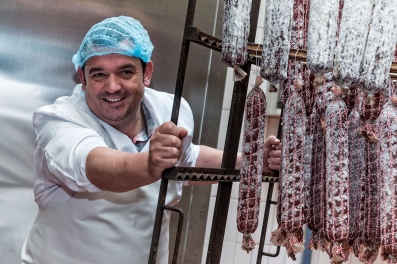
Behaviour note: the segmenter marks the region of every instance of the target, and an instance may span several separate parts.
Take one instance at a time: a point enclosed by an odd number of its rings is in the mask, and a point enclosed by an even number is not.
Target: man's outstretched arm
[[[86,161],[86,173],[88,180],[98,188],[105,191],[120,192],[124,192],[150,184],[160,179],[164,170],[176,165],[181,154],[183,147],[182,139],[188,134],[187,130],[177,127],[172,122],[166,122],[155,130],[151,139],[150,144],[149,152],[141,153],[128,153],[104,147],[98,147],[89,152]]]

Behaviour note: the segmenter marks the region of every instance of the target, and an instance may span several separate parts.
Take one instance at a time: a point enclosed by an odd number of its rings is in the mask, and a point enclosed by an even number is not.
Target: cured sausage
[[[397,1],[393,0],[375,0],[372,18],[364,56],[361,68],[361,76],[360,85],[363,90],[369,94],[367,104],[373,104],[371,99],[376,92],[383,92],[389,83],[389,73],[394,55],[397,39]]]
[[[283,116],[282,151],[282,165],[280,173],[282,178],[282,187],[278,202],[282,205],[278,207],[277,215],[280,219],[280,224],[277,230],[272,233],[271,241],[274,245],[281,246],[285,246],[287,250],[288,256],[294,259],[296,253],[303,251],[303,231],[302,227],[305,219],[304,214],[304,197],[303,174],[305,136],[306,124],[306,118],[303,100],[296,91],[290,97],[284,110]]]
[[[396,223],[397,217],[396,211],[397,205],[397,187],[396,183],[397,167],[397,111],[394,103],[388,103],[383,110],[378,119],[379,137],[379,157],[380,203],[380,222],[381,236],[382,254],[385,260],[390,261],[387,263],[397,263],[397,237],[396,239],[397,227]],[[397,102],[395,95],[392,101]]]
[[[325,134],[322,127],[320,117],[317,113],[316,107],[312,114],[312,134],[313,143],[312,141],[311,169],[310,180],[308,184],[309,190],[308,197],[305,199],[309,200],[306,216],[307,216],[307,223],[308,227],[312,232],[311,238],[309,244],[309,249],[316,249],[321,248],[320,239],[323,235],[318,233],[323,231],[324,223],[324,219],[325,205],[324,201],[325,197],[325,147]]]
[[[378,139],[377,134],[376,121],[382,109],[384,97],[382,93],[375,93],[373,100],[373,104],[365,104],[364,102],[368,94],[365,95],[361,103],[361,119],[364,121],[359,131],[365,140],[364,146],[365,150],[365,161],[364,166],[365,172],[364,189],[363,218],[362,233],[360,239],[359,237],[360,244],[356,250],[355,248],[355,253],[363,263],[373,263],[375,260],[378,254],[380,246],[380,239],[379,204],[379,188],[378,175],[379,171],[378,160]]]
[[[348,122],[349,165],[350,196],[349,197],[350,201],[349,206],[349,241],[355,240],[358,237],[362,230],[363,208],[364,187],[365,171],[363,165],[365,162],[365,142],[363,137],[358,132],[361,126],[362,121],[361,120],[359,111],[359,107],[355,107],[349,115]]]
[[[365,49],[365,46],[368,34],[369,24],[371,18],[372,0],[344,0],[344,4],[341,22],[340,25],[338,43],[335,52],[335,59],[333,73],[333,81],[339,86],[346,88],[350,87],[359,82],[360,74],[360,68]]]
[[[270,91],[277,91],[275,85],[287,79],[287,72],[290,46],[291,28],[293,9],[293,1],[287,0],[266,0],[266,12],[264,30],[263,50],[262,54],[260,76],[269,81],[271,86]]]
[[[264,93],[259,86],[264,81],[258,76],[255,85],[248,95],[246,100],[245,109],[244,134],[243,140],[242,163],[240,173],[240,182],[238,202],[238,210],[237,221],[238,231],[243,233],[242,249],[248,252],[254,249],[255,243],[252,238],[251,233],[255,232],[258,226],[262,181],[264,136],[266,113],[266,98]]]
[[[312,198],[310,195],[312,174],[311,176],[312,168],[312,162],[313,144],[313,140],[315,128],[314,125],[317,125],[318,117],[315,109],[307,119],[305,138],[304,163],[304,175],[305,197],[305,208],[304,208],[306,223],[308,223],[310,215],[309,211],[312,206]]]
[[[320,0],[311,0],[308,34],[308,38],[307,65],[310,70],[321,75],[332,70],[333,66],[334,52],[336,43],[339,9],[339,0],[330,0],[326,1]]]
[[[250,15],[252,0],[225,0],[224,3],[223,29],[221,59],[228,67],[234,68],[234,80],[238,81],[244,78],[247,74],[238,67],[246,64],[248,56],[247,49],[248,38],[250,30]]]
[[[332,257],[331,262],[347,261],[349,253],[349,179],[348,138],[347,115],[347,109],[345,104],[339,97],[335,97],[334,101],[328,107],[325,114],[326,122],[326,137],[325,135],[327,157],[326,158],[326,202],[325,237],[328,241],[333,242],[332,251]]]

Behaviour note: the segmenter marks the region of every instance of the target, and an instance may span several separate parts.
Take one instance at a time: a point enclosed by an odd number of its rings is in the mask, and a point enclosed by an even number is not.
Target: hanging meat
[[[397,110],[396,108],[397,98],[394,94],[392,101],[394,103],[388,103],[383,110],[378,119],[379,137],[379,161],[380,203],[379,209],[380,213],[380,222],[381,236],[382,254],[384,258],[389,263],[397,263],[397,227],[396,223],[397,217],[397,177]]]
[[[278,91],[275,85],[287,79],[287,71],[289,55],[290,45],[291,27],[293,11],[293,1],[289,0],[266,0],[266,12],[264,30],[263,50],[261,64],[260,76],[269,81],[270,83],[270,87],[269,91],[272,92]]]
[[[363,90],[369,94],[367,104],[373,104],[372,100],[374,93],[384,91],[385,87],[388,87],[390,69],[394,55],[397,39],[397,1],[393,0],[374,0],[374,6],[369,33],[366,45],[365,52],[361,68],[361,76],[360,85]]]
[[[312,118],[311,124],[312,134],[312,147],[310,180],[308,183],[308,193],[306,196],[307,206],[306,215],[306,219],[308,227],[312,232],[311,238],[309,242],[309,249],[315,249],[322,248],[320,241],[323,235],[319,233],[323,232],[325,206],[324,202],[325,194],[325,147],[325,134],[321,122],[320,116],[315,108],[313,111],[311,118]]]
[[[251,234],[255,232],[258,226],[259,213],[261,196],[262,177],[263,165],[263,158],[264,134],[266,114],[266,98],[264,93],[259,86],[263,82],[262,78],[258,76],[255,85],[249,93],[246,100],[245,109],[244,132],[242,158],[242,163],[240,173],[240,184],[238,202],[238,210],[237,221],[238,231],[243,233],[242,249],[246,250],[248,254],[255,247],[255,243],[252,238]]]
[[[339,97],[335,97],[333,102],[329,106],[326,111],[325,117],[326,121],[326,137],[325,135],[327,157],[326,158],[326,203],[325,236],[326,240],[332,242],[332,257],[331,262],[347,261],[349,253],[349,183],[348,136],[347,115],[347,109],[345,104]]]
[[[285,246],[287,250],[288,256],[295,260],[295,254],[299,252],[303,251],[303,231],[302,227],[304,223],[304,197],[303,174],[304,154],[306,122],[304,103],[299,94],[295,91],[289,99],[283,113],[282,154],[282,164],[280,174],[281,186],[278,201],[280,205],[277,212],[279,223],[278,229],[272,233],[271,241],[274,245],[281,246]]]
[[[359,240],[355,242],[356,238],[361,234],[363,222],[364,201],[364,188],[365,170],[363,164],[365,164],[365,142],[363,136],[359,132],[362,122],[360,116],[360,107],[361,95],[357,95],[355,106],[350,113],[348,117],[348,122],[349,166],[350,200],[349,207],[349,236],[350,244],[354,244],[356,248],[360,244]],[[359,92],[359,89],[355,90]]]
[[[309,16],[309,12],[305,10],[309,8],[309,0],[294,0],[293,3],[293,17],[291,33],[290,48],[298,50],[307,50],[307,31]],[[304,80],[304,85],[300,93],[302,98],[305,102],[306,112],[308,117],[310,114],[312,109],[307,106],[307,101],[312,93],[308,92],[310,91],[309,86],[310,86],[309,79],[309,70],[305,67],[303,67],[303,63],[299,61],[293,61],[289,60],[288,63],[288,77],[282,84],[281,97],[281,101],[284,106],[290,95],[295,89],[295,79],[298,78]],[[310,106],[313,106],[312,102]]]
[[[361,236],[359,239],[359,246],[355,249],[355,253],[363,263],[373,263],[377,257],[380,246],[380,227],[378,205],[379,207],[378,176],[379,169],[378,162],[377,141],[378,141],[375,124],[383,106],[383,94],[379,93],[375,93],[373,100],[374,103],[370,105],[363,102],[367,99],[364,98],[361,108],[362,108],[361,119],[364,121],[359,131],[365,140],[364,146],[365,150],[365,160],[364,167],[365,171],[364,192],[364,204],[362,232]]]
[[[314,110],[311,115],[307,119],[305,138],[304,163],[304,180],[305,196],[304,194],[305,200],[305,205],[304,209],[306,222],[308,223],[309,215],[309,210],[312,206],[312,197],[310,197],[310,186],[312,167],[313,139],[315,128],[314,126],[317,125],[318,118],[316,110]]]
[[[334,52],[336,43],[336,38],[338,23],[339,0],[330,0],[326,1],[320,0],[311,0],[310,9],[310,13],[308,33],[308,38],[307,65],[309,69],[315,73],[322,75],[323,73],[330,72],[333,67]]]
[[[373,0],[344,0],[344,4],[342,17],[340,25],[338,43],[335,52],[335,59],[333,73],[333,81],[339,86],[345,89],[347,89],[357,83],[358,83],[360,76],[360,68],[365,49],[371,15]]]
[[[319,249],[324,251],[329,247],[327,242],[324,238],[324,219],[325,205],[324,201],[325,197],[325,143],[325,121],[324,116],[326,108],[332,101],[333,96],[331,90],[332,86],[332,82],[329,81],[333,75],[325,74],[325,79],[312,75],[310,85],[313,86],[315,93],[315,102],[311,117],[312,143],[311,166],[310,179],[307,186],[309,190],[306,196],[307,209],[306,210],[306,219],[308,227],[312,232],[308,247],[310,249]]]
[[[250,15],[252,0],[225,0],[224,3],[223,31],[222,40],[222,62],[228,66],[234,68],[234,81],[241,81],[247,74],[238,66],[242,66],[246,64],[248,56],[247,49],[248,38],[250,29]]]

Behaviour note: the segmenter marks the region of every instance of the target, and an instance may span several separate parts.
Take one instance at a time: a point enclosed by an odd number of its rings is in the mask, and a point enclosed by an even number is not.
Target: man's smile
[[[117,98],[104,98],[102,99],[108,102],[118,102],[126,98],[127,97],[121,97]]]

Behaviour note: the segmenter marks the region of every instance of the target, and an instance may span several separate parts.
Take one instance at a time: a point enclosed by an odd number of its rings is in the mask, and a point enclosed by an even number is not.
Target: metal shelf
[[[240,170],[228,169],[201,168],[191,167],[174,167],[164,171],[163,176],[165,179],[177,181],[208,181],[231,182],[240,182]],[[278,173],[273,171],[266,171],[262,173],[262,182],[271,182],[275,183],[278,182]]]

